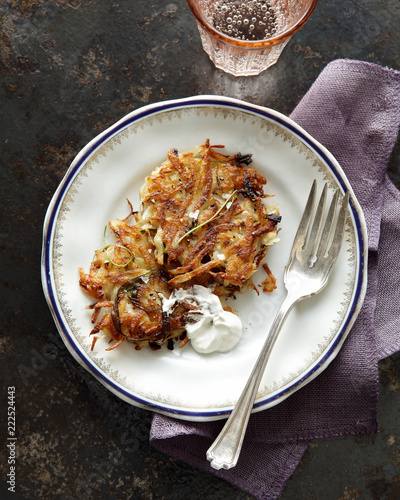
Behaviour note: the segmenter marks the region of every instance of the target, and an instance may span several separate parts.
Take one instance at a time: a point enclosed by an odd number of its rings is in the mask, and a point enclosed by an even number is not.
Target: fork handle
[[[276,315],[266,340],[263,346],[256,363],[244,389],[228,419],[220,433],[212,445],[207,452],[207,458],[214,469],[229,469],[235,466],[238,460],[246,431],[248,422],[267,362],[283,323],[293,306],[300,297],[288,294],[278,311]]]

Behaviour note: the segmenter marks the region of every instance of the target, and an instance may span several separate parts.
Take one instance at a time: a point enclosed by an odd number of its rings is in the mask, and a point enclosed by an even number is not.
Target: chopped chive
[[[107,245],[101,249],[104,250],[105,255],[111,264],[112,263],[114,266],[119,267],[125,267],[131,262],[134,260],[134,256],[130,249],[124,246],[117,244],[113,245]],[[124,264],[118,264],[113,261],[106,251],[106,249],[112,247],[118,247],[123,249],[127,251],[130,255],[130,259]]]
[[[211,218],[199,225],[193,228],[186,233],[178,240],[178,244],[187,236],[190,234],[216,218],[224,207],[226,206],[229,201],[234,195],[237,191],[238,190],[234,190],[219,209]]]
[[[116,244],[111,244],[105,245],[105,238],[107,227],[108,226],[105,226],[103,236],[103,247],[99,250],[97,251],[99,252],[104,251],[104,253],[108,261],[112,264],[117,267],[125,267],[131,262],[134,260],[134,256],[131,250],[128,248],[122,245]],[[106,250],[111,247],[115,247],[117,246],[125,250],[130,254],[130,258],[128,262],[124,264],[118,264],[111,259]],[[97,253],[97,252],[96,252],[92,260],[92,263],[95,258]]]

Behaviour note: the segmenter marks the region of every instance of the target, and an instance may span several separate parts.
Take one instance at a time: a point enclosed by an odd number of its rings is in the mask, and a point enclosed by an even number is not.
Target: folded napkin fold
[[[398,252],[400,237],[400,194],[386,175],[387,164],[396,140],[400,121],[400,72],[359,61],[337,60],[328,65],[290,116],[332,153],[342,166],[364,211],[369,239],[368,285],[366,299],[359,315],[338,356],[319,377],[275,407],[252,415],[238,464],[234,469],[214,471],[206,459],[206,452],[223,426],[223,421],[200,423],[186,422],[159,415],[154,415],[150,437],[152,447],[223,478],[259,499],[275,499],[279,497],[287,480],[292,474],[312,439],[354,434],[373,433],[377,431],[378,382],[378,360],[388,356],[400,349],[400,263]]]

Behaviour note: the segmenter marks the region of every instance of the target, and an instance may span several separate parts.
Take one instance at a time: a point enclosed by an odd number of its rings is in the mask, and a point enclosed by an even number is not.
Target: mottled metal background
[[[148,103],[199,94],[224,94],[290,113],[328,62],[337,58],[361,59],[400,70],[400,0],[321,0],[308,24],[294,36],[276,65],[256,78],[235,78],[215,69],[202,49],[196,25],[185,0],[0,0],[0,142],[1,146],[0,195],[1,304],[0,367],[2,386],[0,410],[0,436],[6,435],[6,387],[16,386],[18,451],[17,493],[8,495],[5,474],[7,470],[5,440],[1,438],[0,459],[1,467],[0,498],[27,499],[96,498],[107,499],[250,499],[248,495],[221,480],[154,451],[147,443],[152,414],[125,404],[111,394],[72,359],[60,339],[42,293],[40,278],[41,233],[45,212],[53,194],[73,158],[88,141],[130,111]],[[282,494],[282,500],[315,500],[400,499],[400,355],[395,355],[380,364],[381,386],[378,435],[314,441]],[[400,146],[396,146],[388,169],[395,184],[400,185]]]

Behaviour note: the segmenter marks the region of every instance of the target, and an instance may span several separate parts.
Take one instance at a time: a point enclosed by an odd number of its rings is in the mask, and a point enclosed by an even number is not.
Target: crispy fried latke
[[[108,223],[116,238],[116,243],[97,251],[87,274],[80,268],[80,287],[89,295],[98,301],[89,308],[94,309],[92,319],[96,324],[91,333],[96,335],[101,331],[116,342],[109,349],[116,347],[126,339],[135,342],[138,349],[148,345],[155,350],[167,342],[169,347],[172,339],[179,339],[181,346],[186,345],[185,318],[190,308],[188,304],[179,304],[169,316],[162,312],[162,297],[168,297],[174,288],[189,287],[198,284],[215,287],[214,292],[222,299],[247,289],[255,289],[251,278],[264,259],[268,249],[277,239],[277,223],[281,220],[277,206],[264,204],[263,199],[269,197],[264,193],[265,177],[250,167],[251,155],[225,155],[216,150],[224,147],[219,145],[211,146],[208,139],[205,144],[192,151],[179,154],[176,149],[171,149],[165,162],[146,178],[140,191],[141,205],[139,212],[134,212],[131,203],[129,216]],[[267,278],[263,283],[263,291],[272,291],[275,287],[274,277],[266,265]]]

